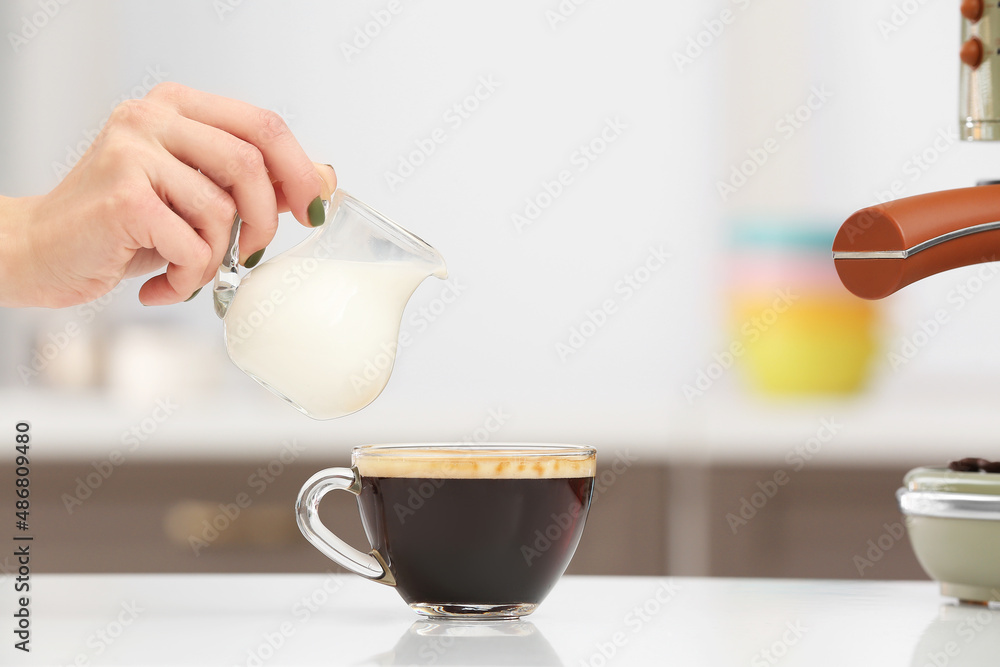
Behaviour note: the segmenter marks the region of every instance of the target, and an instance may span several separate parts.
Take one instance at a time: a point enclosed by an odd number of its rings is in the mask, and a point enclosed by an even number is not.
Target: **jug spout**
[[[446,279],[448,276],[448,272],[446,264],[443,257],[435,249],[434,254],[436,257],[433,262],[428,263],[428,277],[432,276],[441,279]]]
[[[332,253],[339,259],[388,262],[405,262],[426,272],[423,277],[433,276],[444,279],[448,274],[444,259],[438,251],[418,236],[392,221],[388,217],[340,189],[334,193],[330,207],[335,212],[332,220],[328,220],[319,236],[321,245],[337,249]]]
[[[401,258],[416,269],[424,273],[422,278],[433,277],[445,279],[449,276],[445,260],[440,252],[419,237],[401,227],[397,227],[392,231],[399,237],[395,241],[400,244],[400,248],[406,256]]]
[[[1000,259],[1000,185],[988,185],[912,196],[859,210],[842,225],[833,243],[833,256],[837,271],[844,286],[855,295],[867,299],[881,299],[918,280],[951,269]]]

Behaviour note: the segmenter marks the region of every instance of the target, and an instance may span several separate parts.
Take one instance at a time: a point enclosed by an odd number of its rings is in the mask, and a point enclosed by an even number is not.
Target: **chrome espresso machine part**
[[[946,270],[973,264],[1000,260],[1000,184],[917,195],[858,210],[840,228],[833,245],[833,256],[841,282],[855,295],[868,299],[881,299],[915,281]],[[1000,3],[981,0],[964,0],[961,4],[962,24],[962,44],[960,50],[960,134],[965,141],[1000,140]]]
[[[962,64],[960,78],[960,134],[964,140],[1000,140],[1000,4],[983,0],[963,0],[961,5],[962,21],[962,43],[960,54]]]

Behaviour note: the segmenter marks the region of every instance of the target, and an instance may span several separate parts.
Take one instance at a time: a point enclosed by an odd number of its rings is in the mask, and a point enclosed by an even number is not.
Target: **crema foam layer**
[[[471,456],[449,451],[427,449],[414,454],[398,453],[359,454],[354,462],[361,476],[370,477],[448,479],[550,479],[592,477],[596,470],[596,458],[593,454],[582,453],[578,455],[525,455],[515,451],[507,452],[499,451]]]

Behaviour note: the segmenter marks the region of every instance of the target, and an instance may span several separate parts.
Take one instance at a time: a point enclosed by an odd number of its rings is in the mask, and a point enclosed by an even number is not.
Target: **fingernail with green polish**
[[[265,249],[262,248],[249,256],[244,263],[244,267],[248,269],[252,269],[259,263],[263,256]]]
[[[195,292],[191,294],[191,296],[186,299],[185,302],[188,302],[194,299],[199,293],[202,289],[203,288],[198,288]]]
[[[320,197],[316,197],[309,205],[307,210],[310,226],[317,227],[325,223],[325,213],[322,200]]]

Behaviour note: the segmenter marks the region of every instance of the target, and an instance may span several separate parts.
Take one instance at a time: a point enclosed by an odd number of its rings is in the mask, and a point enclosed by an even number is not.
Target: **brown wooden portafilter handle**
[[[883,298],[918,280],[954,268],[1000,259],[1000,184],[929,193],[900,199],[857,211],[842,225],[835,238],[833,248],[835,265],[843,285],[855,295],[867,299]]]

